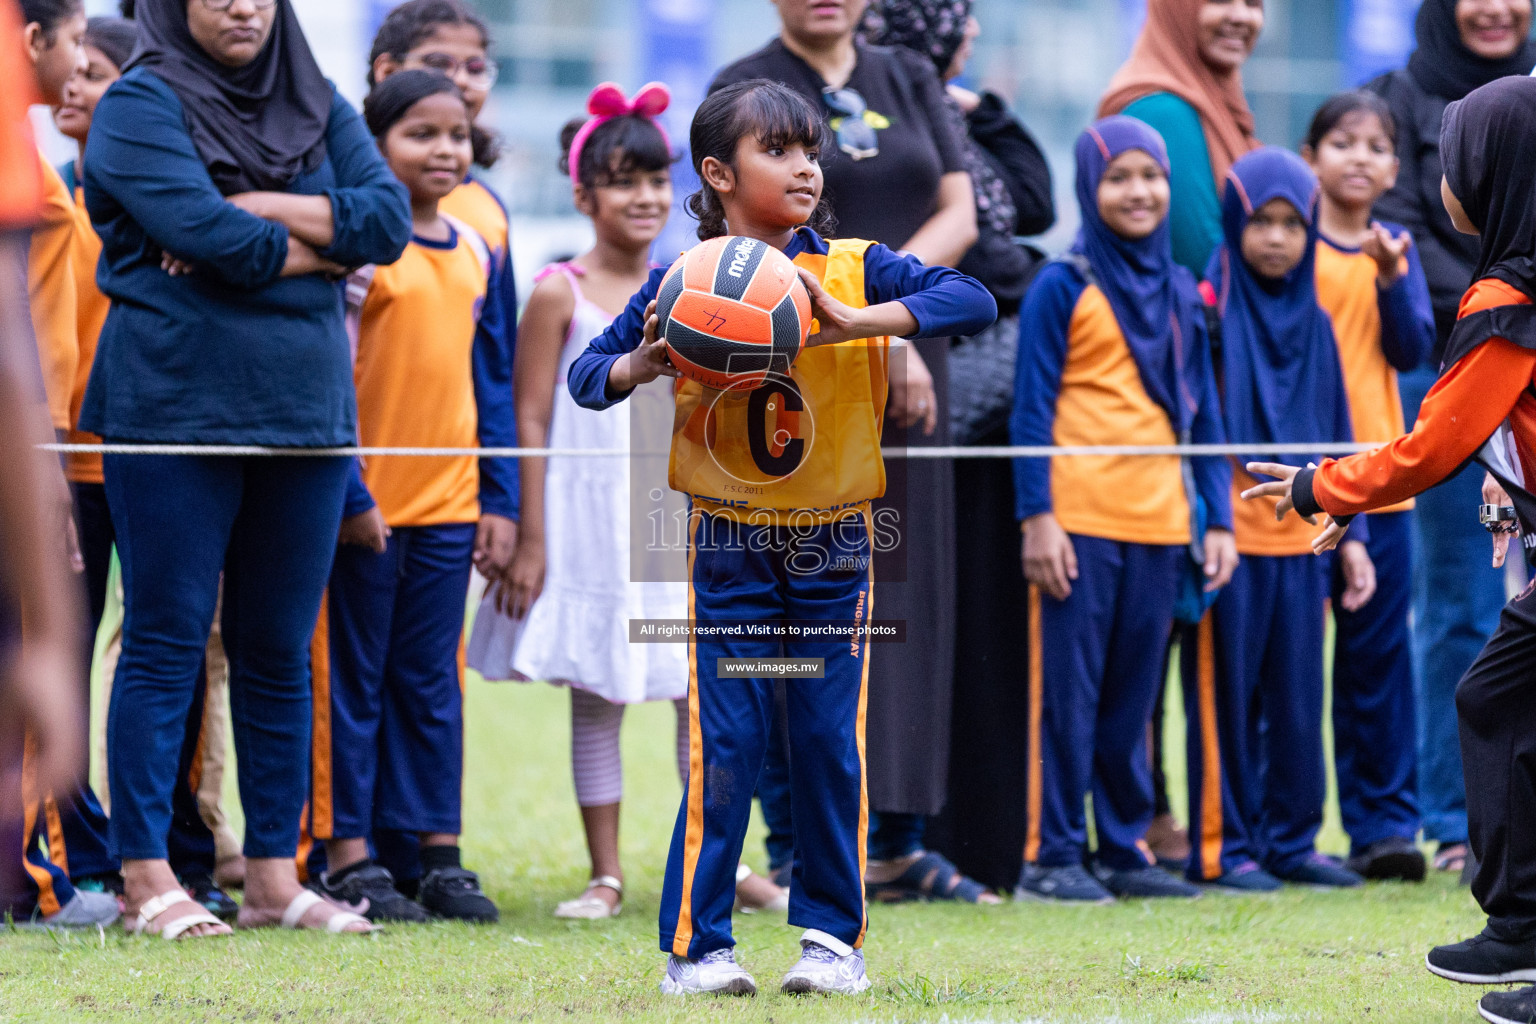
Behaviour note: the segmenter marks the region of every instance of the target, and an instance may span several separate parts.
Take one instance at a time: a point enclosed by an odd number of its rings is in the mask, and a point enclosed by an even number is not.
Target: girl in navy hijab
[[[1030,587],[1029,612],[1031,729],[1027,843],[1019,896],[1056,901],[1102,902],[1114,897],[1193,897],[1199,889],[1156,868],[1142,841],[1155,809],[1146,737],[1178,594],[1190,575],[1194,592],[1217,589],[1231,576],[1237,557],[1231,530],[1230,467],[1224,459],[1092,457],[1015,460],[1017,514],[1024,532],[1023,563]],[[1223,435],[1206,326],[1194,278],[1173,261],[1169,223],[1168,161],[1163,140],[1151,127],[1130,117],[1114,116],[1092,124],[1077,141],[1077,195],[1084,225],[1069,255],[1043,269],[1023,302],[1012,436],[1014,444],[1061,445],[1220,443]],[[1098,840],[1094,874],[1085,871],[1085,796],[1092,789]]]
[[[1294,520],[1278,524],[1267,508],[1239,503],[1235,511],[1236,543],[1242,560],[1229,585],[1183,647],[1186,706],[1190,708],[1189,774],[1192,841],[1191,879],[1262,891],[1278,888],[1281,880],[1317,885],[1354,886],[1362,879],[1315,852],[1314,839],[1322,818],[1325,784],[1322,734],[1324,603],[1328,596],[1328,566],[1311,555],[1315,528]],[[1317,180],[1303,160],[1288,151],[1266,146],[1239,159],[1228,174],[1223,201],[1223,240],[1207,270],[1207,294],[1220,312],[1224,422],[1233,444],[1326,443],[1352,440],[1351,419],[1330,318],[1318,305],[1315,282]],[[1340,555],[1347,584],[1341,603],[1351,611],[1363,606],[1374,590],[1374,572],[1363,544],[1364,520],[1358,520]],[[1265,461],[1321,462],[1317,455],[1276,455]],[[1234,483],[1242,489],[1250,478],[1238,469]]]

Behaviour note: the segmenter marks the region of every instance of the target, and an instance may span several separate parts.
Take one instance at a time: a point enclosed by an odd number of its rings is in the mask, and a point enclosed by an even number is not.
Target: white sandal
[[[190,903],[199,908],[197,913],[183,916],[164,925],[158,933],[163,940],[174,941],[183,936],[189,929],[203,924],[228,927],[226,923],[209,913],[183,889],[176,888],[144,902],[134,922],[124,921],[124,930],[133,935],[148,935],[150,923],[172,907],[182,903]],[[227,930],[213,935],[191,936],[195,938],[225,937],[231,933]]]
[[[280,924],[282,928],[294,930],[320,930],[306,928],[300,923],[305,914],[316,905],[329,902],[312,890],[304,889],[290,903],[284,912]],[[325,931],[337,934],[347,932],[348,927],[358,923],[366,925],[366,930],[349,933],[351,934],[368,935],[383,929],[360,915],[349,911],[339,909],[329,918],[324,927]]]
[[[574,919],[604,919],[618,916],[622,908],[623,887],[620,881],[612,876],[603,875],[591,878],[581,897],[559,903],[554,913],[555,918]],[[619,895],[619,899],[611,908],[607,902],[591,891],[598,887],[605,887],[613,890]]]

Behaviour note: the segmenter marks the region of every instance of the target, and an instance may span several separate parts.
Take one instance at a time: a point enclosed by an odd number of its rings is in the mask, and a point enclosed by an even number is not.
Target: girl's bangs
[[[736,112],[739,129],[735,134],[740,138],[752,134],[765,147],[783,147],[797,143],[811,149],[825,149],[827,144],[827,127],[819,113],[806,99],[785,87],[755,89],[741,98]]]

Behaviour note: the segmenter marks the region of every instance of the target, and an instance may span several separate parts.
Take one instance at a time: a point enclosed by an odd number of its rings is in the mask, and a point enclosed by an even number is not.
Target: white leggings
[[[572,714],[572,763],[576,796],[580,807],[602,806],[621,802],[623,787],[620,742],[620,728],[625,708],[577,687],[570,687]],[[673,701],[677,716],[676,747],[677,768],[681,779],[686,779],[689,759],[688,702],[686,696]]]

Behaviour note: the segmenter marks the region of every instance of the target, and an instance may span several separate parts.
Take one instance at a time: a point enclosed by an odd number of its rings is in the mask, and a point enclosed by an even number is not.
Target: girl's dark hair
[[[1354,90],[1336,94],[1325,101],[1315,113],[1305,138],[1305,145],[1314,152],[1322,140],[1345,118],[1358,113],[1367,113],[1375,116],[1395,148],[1397,140],[1397,128],[1389,106],[1383,98],[1368,90]]]
[[[437,72],[417,69],[404,71],[391,75],[372,89],[363,102],[363,117],[371,133],[377,139],[382,139],[395,124],[399,122],[414,105],[424,99],[438,94],[451,94],[462,99],[457,86],[448,78]]]
[[[20,5],[23,25],[37,23],[41,28],[45,42],[52,47],[58,28],[63,22],[74,16],[83,12],[83,0],[21,0]]]
[[[410,51],[429,38],[442,26],[470,26],[479,32],[484,46],[489,51],[491,37],[487,25],[464,0],[408,0],[387,14],[376,35],[370,52],[367,79],[370,88],[376,85],[374,66],[380,56],[387,54],[401,61]],[[471,135],[475,164],[488,168],[498,160],[501,154],[501,144],[497,135],[472,122]]]
[[[569,160],[571,147],[576,135],[589,118],[576,118],[566,124],[560,134],[561,156],[558,169],[586,188],[599,186],[616,174],[659,171],[668,168],[676,159],[662,133],[651,119],[637,115],[613,117],[597,127],[583,144],[579,168],[570,167]],[[618,163],[614,162],[614,154],[619,154]]]
[[[702,161],[708,156],[733,167],[739,140],[752,135],[764,146],[783,146],[796,143],[825,152],[829,149],[830,135],[819,110],[801,94],[778,82],[759,78],[729,85],[709,95],[697,109],[689,132],[693,167],[700,179],[700,189],[687,199],[687,211],[700,222],[696,233],[702,241],[728,234],[722,205],[716,191],[702,178]],[[834,231],[834,219],[824,196],[806,223],[823,237]]]
[[[105,16],[90,18],[82,41],[84,45],[93,47],[98,50],[120,70],[126,63],[137,45],[138,31],[134,22],[125,19]]]

